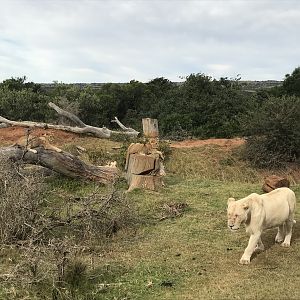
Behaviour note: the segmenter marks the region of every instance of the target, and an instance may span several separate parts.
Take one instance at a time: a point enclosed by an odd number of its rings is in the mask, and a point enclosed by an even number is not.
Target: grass
[[[300,269],[298,265],[300,254],[300,211],[298,207],[291,248],[283,248],[274,243],[276,229],[268,230],[261,236],[267,250],[254,256],[249,266],[241,266],[238,262],[248,242],[248,237],[244,230],[232,234],[227,228],[226,206],[228,197],[240,198],[253,192],[261,193],[262,174],[237,159],[236,155],[215,146],[207,146],[196,149],[179,149],[173,150],[172,156],[167,165],[166,187],[160,192],[155,192],[136,190],[126,195],[138,217],[134,224],[119,231],[109,239],[81,245],[70,259],[66,282],[63,289],[53,289],[50,279],[33,284],[17,286],[6,281],[5,277],[0,276],[0,299],[83,299],[87,300],[118,299],[230,299],[300,299]],[[49,187],[62,199],[66,195],[83,195],[93,189],[92,185],[59,177],[48,182]],[[0,266],[2,270],[10,270],[22,262],[19,248],[3,248],[0,254]],[[162,219],[165,214],[164,204],[187,203],[187,207],[180,216],[172,216]],[[300,200],[300,184],[291,186]],[[59,206],[59,201],[52,196],[50,204]]]

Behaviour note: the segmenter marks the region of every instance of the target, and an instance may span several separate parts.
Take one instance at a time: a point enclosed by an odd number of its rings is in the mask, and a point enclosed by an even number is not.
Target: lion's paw
[[[250,259],[241,258],[239,263],[243,265],[247,265],[250,264]]]
[[[283,247],[290,247],[290,243],[284,242],[280,245]]]
[[[283,238],[281,235],[276,235],[275,240],[276,243],[282,243],[284,239]]]

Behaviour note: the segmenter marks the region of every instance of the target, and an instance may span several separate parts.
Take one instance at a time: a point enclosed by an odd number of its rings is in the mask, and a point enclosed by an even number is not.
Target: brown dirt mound
[[[243,145],[245,142],[245,140],[241,138],[235,138],[233,139],[216,139],[196,140],[187,140],[179,142],[175,142],[170,145],[173,148],[187,148],[200,147],[206,145],[215,145],[223,147],[229,149],[237,147]]]
[[[56,143],[61,144],[74,140],[79,135],[72,133],[66,132],[61,130],[49,129],[35,128],[30,132],[33,134],[37,136],[41,136],[41,135],[45,134],[51,138],[55,139]],[[10,127],[6,128],[0,128],[0,144],[4,145],[8,145],[12,144],[18,139],[26,134],[26,129],[22,127]]]

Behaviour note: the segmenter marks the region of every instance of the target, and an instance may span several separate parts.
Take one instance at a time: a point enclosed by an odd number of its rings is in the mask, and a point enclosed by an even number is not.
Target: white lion
[[[294,192],[288,188],[284,187],[273,190],[269,193],[260,195],[255,193],[253,193],[246,197],[237,201],[233,198],[228,198],[228,226],[231,231],[235,231],[239,229],[241,224],[245,223],[246,232],[250,234],[249,243],[240,260],[240,264],[249,264],[252,253],[257,250],[264,251],[264,246],[261,240],[261,235],[263,230],[269,228],[278,226],[278,232],[275,238],[275,242],[282,243],[282,247],[289,247],[291,239],[294,220],[294,215],[296,203],[296,198]]]

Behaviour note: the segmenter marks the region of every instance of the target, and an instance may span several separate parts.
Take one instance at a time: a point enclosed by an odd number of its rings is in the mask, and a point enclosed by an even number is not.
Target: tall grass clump
[[[206,145],[201,147],[193,148],[172,149],[172,155],[170,160],[166,162],[166,169],[168,174],[188,179],[195,178],[203,180],[217,180],[235,182],[233,181],[242,182],[257,182],[261,180],[261,176],[254,168],[250,167],[248,163],[240,159],[239,149],[228,150],[216,145]]]

